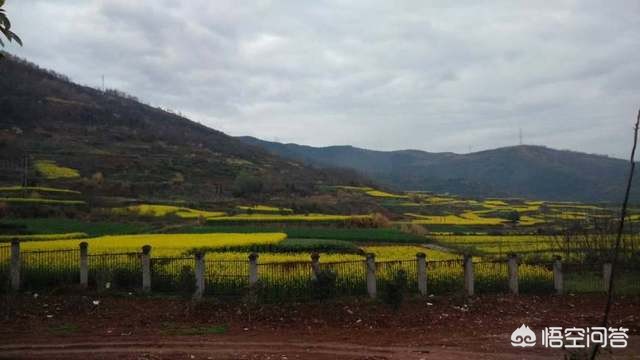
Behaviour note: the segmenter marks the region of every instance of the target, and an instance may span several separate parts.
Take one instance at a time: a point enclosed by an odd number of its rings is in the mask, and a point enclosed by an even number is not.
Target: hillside
[[[204,201],[231,195],[235,181],[241,173],[261,182],[261,192],[271,195],[309,194],[320,184],[343,184],[360,181],[353,172],[320,170],[272,155],[258,148],[172,113],[140,103],[133,97],[114,90],[102,91],[72,83],[64,76],[8,55],[0,64],[0,164],[3,170],[0,175],[0,186],[22,185],[25,154],[28,162],[28,185],[58,187],[80,191],[84,194],[130,198],[154,198],[184,200],[195,199]]]
[[[402,190],[421,190],[475,197],[508,197],[513,196],[549,200],[596,202],[619,202],[624,191],[627,162],[619,159],[570,151],[562,151],[544,147],[527,145],[502,148],[467,154],[435,153],[414,150],[392,151],[374,151],[347,146],[315,147],[270,142],[248,137],[241,137],[245,143],[261,146],[272,153],[318,166],[344,167],[356,170],[383,184]],[[633,195],[635,202],[640,198],[637,191]]]

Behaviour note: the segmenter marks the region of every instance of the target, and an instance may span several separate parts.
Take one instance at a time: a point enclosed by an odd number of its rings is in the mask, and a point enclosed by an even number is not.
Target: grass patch
[[[182,336],[191,336],[206,335],[225,334],[228,330],[228,325],[212,325],[204,326],[184,327],[174,323],[162,323],[161,326],[161,331],[163,335]]]
[[[55,240],[76,239],[87,238],[88,234],[80,232],[75,233],[51,234],[43,234],[21,235],[0,235],[0,242],[9,242],[15,239],[22,241],[38,241]]]
[[[223,216],[208,218],[207,222],[212,224],[217,223],[300,223],[308,222],[313,223],[325,223],[342,222],[351,220],[366,219],[371,218],[371,215],[331,215],[327,214],[287,215],[265,214],[242,214],[244,215],[227,216]]]
[[[64,189],[45,187],[30,187],[14,186],[9,187],[0,187],[0,192],[18,192],[31,191],[47,193],[51,193],[72,194],[77,195],[82,194],[78,191]]]
[[[0,197],[0,202],[12,203],[25,204],[50,205],[86,205],[85,201],[77,200],[58,200],[54,199],[34,198],[26,198],[4,197]]]
[[[147,232],[151,230],[151,226],[147,224],[135,223],[92,222],[88,222],[74,219],[60,218],[34,218],[32,219],[12,219],[0,221],[0,229],[4,226],[12,228],[12,232],[18,229],[19,233],[24,235],[45,234],[84,233],[91,237],[106,235],[113,235],[136,234]]]
[[[62,324],[49,326],[48,330],[52,335],[61,336],[67,336],[72,335],[78,332],[79,331],[79,327],[77,325],[69,323],[66,323]]]

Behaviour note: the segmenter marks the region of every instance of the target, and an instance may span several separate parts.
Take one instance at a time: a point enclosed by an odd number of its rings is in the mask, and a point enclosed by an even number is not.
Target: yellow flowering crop
[[[249,233],[245,234],[225,233],[216,233],[214,234],[153,234],[137,235],[105,236],[83,240],[66,240],[27,242],[21,244],[22,250],[41,250],[72,249],[77,248],[82,241],[89,242],[89,253],[130,252],[139,252],[144,245],[152,246],[152,256],[176,256],[185,253],[190,249],[207,247],[208,248],[222,248],[245,247],[255,245],[265,245],[276,244],[286,238],[286,233]]]

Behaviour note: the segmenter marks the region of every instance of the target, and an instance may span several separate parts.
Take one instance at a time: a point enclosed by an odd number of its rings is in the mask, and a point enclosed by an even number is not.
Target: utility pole
[[[519,131],[519,145],[523,145],[523,136],[522,129],[520,126]]]
[[[102,89],[103,93],[106,91],[105,87],[105,83],[104,74],[102,76]]]

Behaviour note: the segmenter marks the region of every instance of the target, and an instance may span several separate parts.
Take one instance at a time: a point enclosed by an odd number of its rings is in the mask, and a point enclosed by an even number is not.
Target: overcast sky
[[[322,146],[344,144],[383,150],[412,148],[430,151],[465,152],[518,144],[518,128],[522,128],[525,143],[626,157],[630,149],[632,126],[640,101],[640,1],[493,1],[307,1],[125,0],[8,0],[6,7],[14,29],[24,40],[24,49],[9,45],[8,50],[40,65],[70,76],[76,82],[99,87],[104,73],[107,87],[120,89],[150,104],[178,110],[192,119],[232,135],[250,135],[269,140]]]

